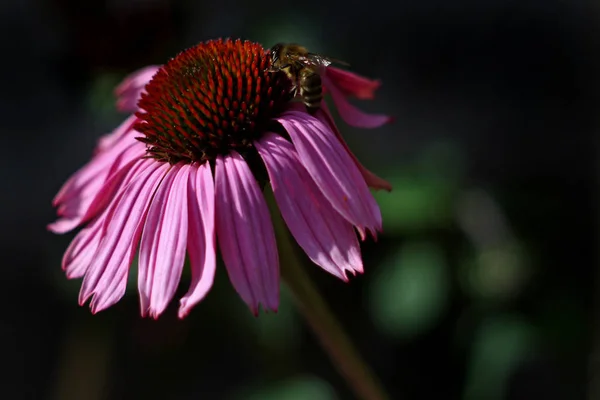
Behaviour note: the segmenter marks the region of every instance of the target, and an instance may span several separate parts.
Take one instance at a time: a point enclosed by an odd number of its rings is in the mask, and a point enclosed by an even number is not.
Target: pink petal
[[[215,191],[216,195],[216,230],[221,251],[231,282],[244,301],[248,304],[254,314],[257,315],[259,303],[266,309],[277,310],[279,301],[279,272],[278,257],[274,232],[266,202],[250,169],[242,157],[236,151],[227,156],[219,156],[216,161]]]
[[[117,109],[120,111],[124,111],[133,112],[137,110],[137,103],[142,92],[144,92],[146,84],[150,81],[160,66],[149,66],[136,71],[129,75],[119,84],[115,90],[115,93],[117,97]]]
[[[110,177],[132,161],[137,160],[146,156],[146,145],[134,139],[131,141],[127,140],[123,140],[122,151],[114,158],[114,162],[110,167],[108,177]]]
[[[64,203],[75,197],[82,197],[97,190],[107,178],[111,166],[117,154],[123,151],[121,150],[108,152],[92,158],[92,160],[70,177],[67,181],[61,188],[53,200],[54,206]]]
[[[359,99],[374,99],[375,91],[380,87],[381,83],[379,80],[374,80],[366,78],[348,71],[329,66],[326,68],[325,72],[327,76],[333,84],[337,88],[347,97],[355,97]]]
[[[337,138],[344,147],[353,160],[360,171],[368,186],[376,190],[383,189],[389,192],[392,190],[392,186],[389,182],[378,176],[363,166],[352,152],[343,138],[336,125],[328,109],[327,105],[323,102],[322,107],[322,111],[318,110],[314,116],[329,126],[331,130],[335,133]]]
[[[388,116],[379,114],[371,115],[363,112],[349,103],[342,92],[332,81],[327,75],[322,76],[324,85],[330,93],[341,117],[345,122],[352,126],[362,128],[376,128],[392,121],[392,118]]]
[[[303,164],[325,196],[339,213],[356,227],[364,241],[366,228],[375,236],[375,231],[381,231],[382,223],[380,210],[369,190],[356,165],[330,129],[320,121],[306,113],[294,111],[286,111],[278,120],[289,134]]]
[[[282,137],[274,134],[269,134],[260,141],[254,144],[265,163],[275,198],[285,221],[295,239],[313,262],[340,279],[347,281],[346,271],[353,273],[363,271],[360,250],[354,229],[331,205],[321,192],[299,160],[293,145]]]
[[[65,253],[62,260],[62,268],[65,272],[68,279],[80,278],[84,276],[93,260],[94,256],[102,238],[103,228],[103,218],[97,218],[88,226],[81,230],[70,244]]]
[[[188,216],[187,191],[190,168],[181,163],[171,167],[158,188],[150,206],[141,238],[139,264],[138,286],[142,316],[149,315],[156,319],[163,312],[173,297],[179,283],[185,259],[188,230]]]
[[[65,203],[59,207],[58,212],[60,218],[54,222],[47,225],[47,229],[56,234],[64,234],[74,229],[82,223],[82,218],[86,211],[95,198],[95,195],[85,195],[81,198],[74,198],[70,199]],[[100,192],[103,184],[98,180],[88,187]]]
[[[86,227],[79,232],[66,251],[63,258],[62,268],[66,273],[68,278],[78,278],[84,275],[92,261],[96,251],[105,232],[104,225],[104,216],[100,215]],[[137,178],[139,170],[144,167],[144,163],[140,160],[136,160],[130,167],[125,167],[111,178],[105,187],[106,191],[110,187],[111,191],[105,195],[99,195],[98,198],[113,203],[116,191],[123,191],[133,179]]]
[[[133,127],[138,118],[134,115],[130,115],[123,123],[112,132],[101,137],[98,141],[97,147],[95,151],[97,153],[105,151],[114,146],[118,143],[124,138],[129,136],[131,139],[135,138]]]
[[[145,159],[140,161],[143,165],[135,179],[117,195],[103,215],[103,221],[104,237],[84,278],[78,302],[82,305],[92,295],[91,309],[93,313],[100,311],[117,302],[125,293],[128,271],[138,244],[150,201],[165,173],[169,168],[168,164],[159,163],[152,159]]]
[[[65,233],[84,223],[100,213],[109,203],[118,189],[129,183],[132,178],[135,177],[141,165],[138,159],[131,160],[108,179],[95,193],[87,195],[81,198],[73,198],[68,200],[59,210],[64,217],[51,224],[48,225],[48,229],[55,233]]]
[[[58,211],[59,215],[72,221],[58,221],[47,228],[58,233],[63,233],[74,228],[78,223],[77,219],[84,214],[108,178],[122,167],[145,154],[145,145],[131,137],[119,140],[111,147],[97,153],[90,162],[73,175],[63,186],[53,201],[53,205],[59,207]]]
[[[214,280],[216,265],[215,222],[215,195],[213,175],[209,163],[199,166],[191,165],[190,172],[188,197],[189,217],[188,248],[192,278],[191,284],[188,293],[180,300],[179,317],[184,318],[194,305],[201,301],[211,288]]]

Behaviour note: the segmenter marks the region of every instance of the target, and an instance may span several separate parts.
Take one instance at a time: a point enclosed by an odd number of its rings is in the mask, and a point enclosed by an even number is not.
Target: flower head
[[[101,138],[92,160],[67,181],[53,200],[60,218],[48,227],[58,234],[83,226],[66,251],[62,266],[68,278],[83,278],[79,301],[81,305],[91,298],[92,313],[113,305],[124,295],[130,266],[139,247],[138,284],[142,315],[160,316],[174,296],[188,254],[192,277],[190,288],[180,301],[179,316],[184,317],[208,292],[214,280],[217,242],[233,286],[256,315],[258,309],[277,310],[279,299],[279,263],[272,222],[261,190],[269,182],[283,218],[294,238],[312,261],[340,279],[364,270],[355,228],[362,239],[381,230],[381,213],[367,186],[391,190],[389,184],[363,167],[349,151],[325,106],[312,115],[292,99],[291,82],[284,74],[270,72],[270,54],[256,43],[215,39],[188,49],[160,67],[148,67],[130,76],[116,89],[119,109],[135,113],[111,134]],[[388,122],[389,117],[363,114],[348,103],[345,97],[371,98],[378,83],[329,66],[323,74],[324,89],[330,93],[343,119],[355,126],[372,127]]]

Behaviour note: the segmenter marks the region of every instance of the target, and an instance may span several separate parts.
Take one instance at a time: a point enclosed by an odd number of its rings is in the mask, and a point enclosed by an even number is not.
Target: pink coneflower
[[[92,160],[69,179],[53,200],[60,218],[48,228],[59,234],[84,225],[65,252],[62,266],[68,278],[84,278],[79,298],[80,305],[91,299],[90,309],[95,313],[116,303],[125,293],[129,268],[139,246],[138,283],[142,315],[159,316],[170,302],[179,283],[187,252],[192,274],[191,286],[180,302],[179,315],[183,318],[211,289],[215,271],[217,241],[233,287],[256,315],[260,303],[265,310],[277,310],[279,299],[279,264],[274,232],[262,190],[270,183],[282,216],[295,240],[313,262],[340,279],[364,270],[355,228],[363,240],[368,232],[374,236],[381,230],[381,213],[367,186],[390,189],[389,184],[364,168],[349,151],[325,107],[311,116],[299,103],[291,101],[290,82],[284,74],[269,72],[270,56],[258,43],[215,39],[185,50],[162,67],[148,67],[127,78],[117,89],[119,110],[136,112],[114,131],[100,140]],[[389,121],[389,117],[363,114],[348,103],[346,97],[371,98],[379,83],[328,66],[322,77],[326,92],[330,93],[343,119],[354,126],[375,127]]]

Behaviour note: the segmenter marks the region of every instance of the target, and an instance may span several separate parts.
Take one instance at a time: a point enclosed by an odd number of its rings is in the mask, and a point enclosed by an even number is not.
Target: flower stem
[[[276,233],[280,256],[281,274],[282,279],[288,287],[297,305],[325,351],[337,369],[358,398],[366,400],[385,400],[390,399],[376,377],[360,355],[309,277],[297,255],[289,235],[278,212],[273,206],[274,202],[270,193],[265,193],[270,206]]]

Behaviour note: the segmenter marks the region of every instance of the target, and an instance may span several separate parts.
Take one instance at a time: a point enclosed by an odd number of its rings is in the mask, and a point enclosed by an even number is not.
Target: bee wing
[[[332,58],[331,58],[328,60],[332,63],[347,67],[350,67],[350,64],[347,62],[340,60]]]
[[[331,61],[327,58],[317,54],[312,53],[308,53],[307,55],[303,57],[304,61],[304,63],[310,66],[327,66],[331,64]]]
[[[349,65],[348,63],[337,59],[326,57],[316,54],[312,53],[308,53],[307,56],[303,57],[307,60],[305,62],[311,65],[316,66],[323,66],[325,67],[330,65],[333,63],[348,67]]]

